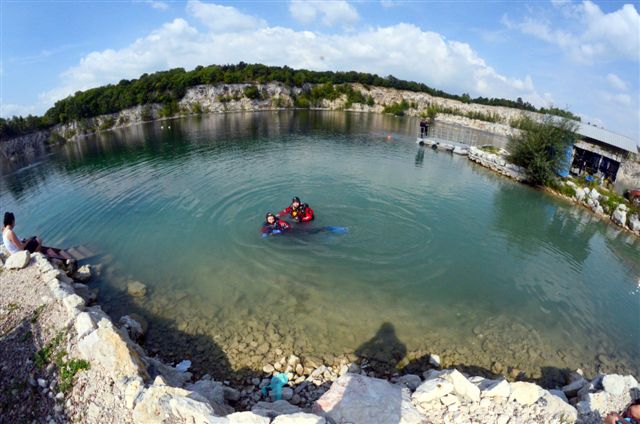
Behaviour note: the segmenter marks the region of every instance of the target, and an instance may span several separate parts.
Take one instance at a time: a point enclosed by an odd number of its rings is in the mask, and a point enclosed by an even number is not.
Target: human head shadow
[[[377,375],[389,376],[397,371],[397,367],[401,360],[406,356],[407,350],[406,345],[401,342],[396,335],[395,328],[390,322],[384,322],[373,337],[354,350],[359,362],[363,369],[370,368],[373,373]]]
[[[379,424],[397,424],[403,421],[403,402],[409,402],[408,392],[381,379],[368,379],[358,374],[353,374],[332,384],[340,386],[330,396],[324,397],[317,401],[313,411],[327,416],[329,422],[375,422]],[[397,371],[397,366],[406,355],[407,351],[406,347],[397,337],[394,326],[388,322],[384,322],[373,337],[364,343],[354,351],[362,371],[369,376],[389,376]]]

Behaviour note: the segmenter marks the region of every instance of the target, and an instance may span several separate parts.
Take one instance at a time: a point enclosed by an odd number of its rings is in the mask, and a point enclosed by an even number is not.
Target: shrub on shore
[[[559,119],[548,116],[541,122],[527,121],[527,128],[518,135],[509,138],[508,149],[511,153],[509,158],[511,162],[524,168],[529,182],[535,185],[549,185],[553,183],[559,170],[566,166],[566,152],[576,140],[576,122],[565,118]]]

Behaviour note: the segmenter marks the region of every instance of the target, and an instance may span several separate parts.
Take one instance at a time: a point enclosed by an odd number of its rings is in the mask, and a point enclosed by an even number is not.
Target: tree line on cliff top
[[[223,65],[199,66],[189,72],[180,68],[143,75],[133,80],[122,80],[118,83],[76,92],[75,94],[58,101],[42,116],[15,117],[8,119],[0,118],[0,138],[5,139],[48,128],[54,125],[116,112],[139,105],[155,103],[167,105],[180,100],[185,94],[189,87],[203,84],[264,83],[275,81],[290,86],[302,87],[306,84],[334,84],[359,83],[364,85],[427,93],[434,96],[483,105],[502,106],[561,116],[576,120],[580,119],[569,111],[556,108],[537,108],[519,98],[515,101],[506,99],[481,97],[471,98],[468,94],[456,95],[432,88],[422,83],[397,79],[393,76],[381,77],[375,74],[356,72],[311,71],[302,69],[297,70],[286,66],[282,67],[257,64],[246,64],[242,62],[236,65]]]

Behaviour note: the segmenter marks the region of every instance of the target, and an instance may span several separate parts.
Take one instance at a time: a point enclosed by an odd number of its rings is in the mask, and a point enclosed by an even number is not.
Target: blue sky
[[[521,98],[540,106],[568,107],[588,121],[637,139],[640,132],[640,17],[637,3],[551,0],[499,2],[461,1],[261,1],[216,2],[139,0],[135,1],[1,1],[1,115],[41,114],[58,99],[79,90],[162,69],[243,61],[324,70],[356,70],[414,80],[455,93],[467,92],[474,96]]]

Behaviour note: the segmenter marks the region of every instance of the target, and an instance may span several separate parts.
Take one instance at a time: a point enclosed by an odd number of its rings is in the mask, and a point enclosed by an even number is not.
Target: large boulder
[[[4,267],[11,270],[11,269],[15,270],[25,268],[29,264],[30,260],[30,255],[29,251],[24,250],[12,254],[7,258]]]
[[[140,400],[136,405],[133,411],[133,418],[136,423],[143,424],[148,424],[161,422],[168,423],[196,423],[225,422],[219,421],[213,406],[204,398],[198,394],[179,388],[163,385],[153,385],[144,392]]]
[[[81,282],[86,282],[90,280],[92,275],[91,269],[91,265],[86,264],[82,266],[74,273],[73,278]]]
[[[619,225],[624,227],[626,226],[627,216],[627,210],[625,205],[624,204],[620,204],[615,210],[612,215],[611,218],[613,222]]]
[[[222,383],[210,380],[200,380],[192,384],[187,384],[186,389],[197,393],[206,398],[209,402],[222,405],[225,403],[224,389]]]
[[[347,373],[334,382],[330,389],[314,403],[312,412],[325,416],[337,423],[347,422],[358,424],[379,423],[377,424],[419,423],[423,422],[423,418],[415,407],[411,403],[408,389],[392,384],[385,380],[363,376],[358,374]]]
[[[273,420],[271,424],[326,424],[326,419],[317,415],[301,412],[287,415],[280,415]]]
[[[577,410],[558,396],[554,395],[545,390],[540,400],[545,406],[544,407],[545,415],[559,422],[569,422],[574,423],[577,419]]]
[[[509,383],[505,380],[501,380],[497,381],[493,381],[489,384],[487,384],[482,387],[481,396],[484,398],[508,398],[511,393],[511,387]]]
[[[101,320],[98,324],[98,328],[81,339],[78,343],[78,349],[82,358],[90,362],[92,366],[99,366],[112,375],[116,379],[139,376],[142,377],[148,377],[138,351],[135,347],[130,345],[130,341],[127,336],[123,336],[108,320]]]
[[[446,380],[439,378],[435,378],[433,379],[429,379],[419,386],[413,394],[412,399],[414,403],[421,404],[426,404],[439,399],[455,390],[453,384]]]
[[[466,398],[474,402],[480,402],[480,389],[476,385],[471,382],[461,373],[454,369],[445,372],[439,376],[453,384],[454,388],[454,392],[459,396]]]
[[[241,412],[237,412],[230,414],[225,417],[228,421],[228,424],[269,424],[270,418],[256,414],[250,411],[245,411]]]
[[[515,401],[524,406],[528,406],[538,401],[538,399],[543,395],[543,391],[540,387],[535,384],[526,382],[515,382],[511,384],[511,391],[510,400]]]
[[[605,375],[602,380],[602,384],[605,391],[610,394],[616,396],[622,395],[626,388],[625,379],[623,376],[616,374],[609,375]]]

